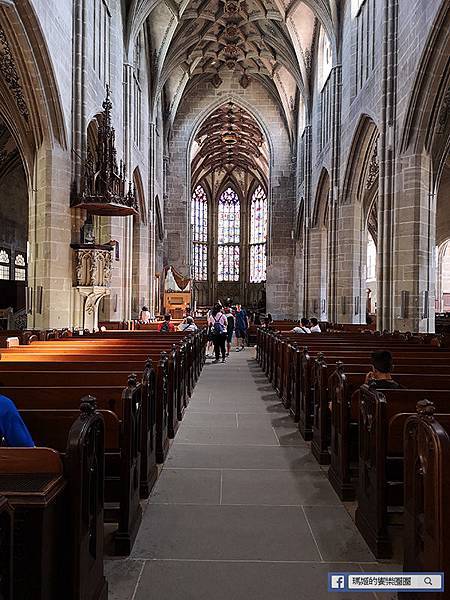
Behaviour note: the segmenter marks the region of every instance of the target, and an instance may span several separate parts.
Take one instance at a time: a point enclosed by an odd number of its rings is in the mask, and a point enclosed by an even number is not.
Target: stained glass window
[[[203,281],[207,280],[208,272],[207,266],[208,254],[208,203],[206,194],[204,188],[199,184],[194,191],[191,203],[191,225],[193,252],[193,276],[195,281]]]
[[[0,279],[3,280],[9,280],[10,278],[10,268],[9,264],[10,258],[8,252],[5,250],[0,250]]]
[[[267,231],[267,197],[262,187],[258,186],[253,194],[251,202],[251,216],[250,239],[250,283],[256,283],[266,281],[266,253]]]
[[[25,281],[26,279],[26,264],[24,256],[21,254],[17,254],[15,258],[15,271],[14,269],[15,277],[14,275],[15,280],[20,281]]]
[[[229,186],[221,195],[219,199],[218,214],[218,281],[239,281],[240,257],[240,203],[239,198],[235,191]]]

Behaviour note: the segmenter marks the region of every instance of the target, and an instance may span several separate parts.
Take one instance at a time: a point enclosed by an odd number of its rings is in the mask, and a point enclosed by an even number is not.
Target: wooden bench
[[[105,513],[106,522],[118,523],[118,528],[114,535],[116,554],[129,554],[133,545],[142,516],[142,511],[139,503],[141,479],[141,454],[143,422],[142,411],[142,396],[148,392],[142,383],[137,383],[136,376],[130,375],[127,386],[51,387],[10,387],[2,388],[2,393],[13,400],[32,434],[35,429],[33,419],[45,412],[47,420],[57,429],[59,421],[66,417],[70,419],[81,395],[94,394],[105,421],[106,459],[105,496],[106,500]],[[156,479],[156,463],[153,462],[152,482],[144,482],[152,485]],[[33,437],[36,445],[42,445],[44,440]],[[146,371],[145,377],[151,377],[151,373]],[[47,436],[45,429],[42,435]]]
[[[340,365],[330,378],[328,387],[332,406],[331,411],[331,460],[328,477],[336,492],[342,500],[351,500],[355,498],[356,485],[358,474],[358,430],[359,396],[355,393],[364,382],[366,373],[345,373],[343,365]],[[407,389],[428,389],[445,390],[450,389],[450,375],[426,375],[414,373],[396,373],[396,380]]]
[[[447,578],[450,570],[450,415],[434,414],[437,407],[428,401],[418,402],[417,414],[410,416],[406,421],[404,433],[405,495],[404,518],[404,572],[444,572]]]
[[[310,405],[312,405],[312,434],[311,451],[320,464],[326,465],[330,463],[331,421],[331,412],[329,407],[328,382],[331,375],[343,363],[335,363],[333,358],[330,363],[323,353],[318,353],[313,363],[311,374],[310,389],[305,388],[304,395],[310,394]],[[396,370],[409,371],[426,367],[428,374],[441,374],[449,364],[450,371],[450,359],[439,355],[428,357],[413,355],[400,355],[396,353],[394,359]],[[346,363],[345,368],[348,372],[369,372],[371,368],[370,362],[367,357],[365,363],[360,359],[358,364]],[[307,398],[304,403],[308,405]],[[352,361],[357,361],[356,356]]]
[[[6,498],[0,495],[0,598],[7,600],[13,600],[14,596],[13,587],[13,512]]]
[[[360,531],[377,558],[389,558],[392,553],[392,541],[389,528],[390,522],[389,517],[403,512],[404,493],[404,431],[405,423],[409,416],[416,413],[418,403],[425,397],[432,400],[437,412],[445,414],[450,412],[450,390],[423,389],[419,390],[378,390],[364,384],[359,391],[359,476],[357,491],[356,523]]]
[[[32,418],[33,434],[44,440],[49,447],[29,448],[0,448],[2,471],[0,475],[0,492],[14,509],[13,558],[13,574],[14,598],[32,598],[36,600],[58,600],[65,597],[74,600],[107,600],[107,585],[103,572],[103,487],[104,425],[102,417],[95,409],[95,398],[82,398],[80,411],[68,411],[62,415],[55,432],[53,414],[49,423],[47,413],[38,411]]]

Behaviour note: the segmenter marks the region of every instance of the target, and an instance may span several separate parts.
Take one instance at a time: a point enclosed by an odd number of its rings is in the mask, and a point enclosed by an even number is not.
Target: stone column
[[[435,198],[429,186],[432,180],[431,165],[428,157],[424,155],[413,155],[397,161],[397,170],[395,176],[395,209],[393,213],[393,234],[395,242],[392,255],[393,270],[392,274],[393,300],[392,305],[394,329],[428,332],[434,331],[435,281],[435,227],[436,217]]]
[[[71,310],[72,274],[72,265],[70,243],[71,218],[69,193],[70,187],[70,160],[67,152],[58,147],[55,143],[44,142],[36,153],[30,193],[29,212],[29,231],[30,255],[28,269],[28,285],[33,291],[33,300],[32,313],[28,318],[28,326],[39,329],[68,327],[72,324]]]
[[[394,264],[393,247],[395,231],[394,226],[395,192],[395,158],[397,142],[396,137],[396,86],[397,64],[398,0],[385,0],[382,75],[382,107],[380,141],[380,163],[379,186],[378,221],[378,241],[377,245],[379,258],[377,271],[378,293],[377,329],[394,329],[394,313],[393,298]]]
[[[340,179],[340,148],[342,97],[342,69],[341,65],[336,65],[332,70],[331,74],[332,80],[332,95],[333,99],[332,108],[331,139],[331,167],[330,178],[329,211],[328,266],[329,264],[328,278],[327,319],[333,322],[337,321],[338,310],[337,303],[337,249],[338,241],[337,237],[338,219],[338,210]]]

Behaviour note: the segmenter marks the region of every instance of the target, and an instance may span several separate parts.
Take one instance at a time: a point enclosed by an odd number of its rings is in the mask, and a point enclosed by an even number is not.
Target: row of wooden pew
[[[82,600],[107,600],[107,586],[103,573],[104,522],[115,523],[114,546],[116,555],[129,555],[143,517],[140,500],[148,497],[158,475],[158,465],[165,461],[170,439],[174,437],[205,360],[206,334],[202,331],[193,334],[145,332],[112,331],[81,338],[64,338],[0,350],[0,393],[12,399],[19,410],[36,444],[36,449],[0,448],[0,519],[11,524],[13,551],[0,542],[0,557],[8,556],[10,560],[0,561],[0,598],[13,599],[53,600],[63,598]],[[14,592],[6,591],[8,585],[14,586]]]
[[[448,503],[450,468],[450,351],[435,345],[435,336],[374,335],[369,333],[343,332],[307,335],[265,331],[261,328],[258,333],[257,356],[259,363],[292,416],[305,440],[310,440],[312,453],[321,465],[329,465],[328,478],[341,500],[357,500],[356,524],[377,559],[391,557],[395,533],[402,533],[404,541],[404,566],[407,571],[435,570],[450,573],[450,507]],[[372,350],[388,349],[393,355],[395,369],[393,377],[403,388],[382,390],[364,383],[366,375],[371,369],[370,357]]]

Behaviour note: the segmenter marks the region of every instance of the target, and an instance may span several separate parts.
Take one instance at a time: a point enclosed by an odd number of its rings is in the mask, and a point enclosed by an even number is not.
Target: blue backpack
[[[221,334],[225,333],[225,329],[224,325],[217,320],[217,318],[215,318],[215,323],[214,321],[213,329],[215,334]]]

